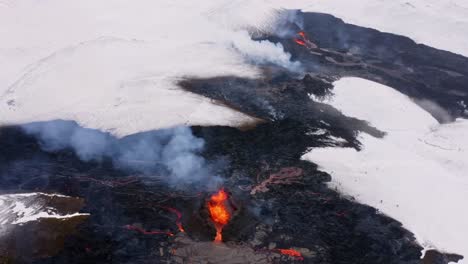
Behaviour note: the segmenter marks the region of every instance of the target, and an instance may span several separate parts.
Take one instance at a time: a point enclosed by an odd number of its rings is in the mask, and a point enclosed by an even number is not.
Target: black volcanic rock
[[[452,121],[448,118],[468,117],[468,111],[462,102],[468,102],[468,87],[464,84],[468,83],[468,58],[460,55],[430,47],[423,44],[418,44],[406,37],[388,33],[384,33],[376,30],[345,23],[340,19],[328,14],[316,13],[305,13],[297,12],[298,20],[303,21],[303,29],[296,26],[297,30],[303,30],[306,34],[319,48],[310,50],[293,42],[292,37],[264,36],[264,39],[282,43],[286,50],[292,54],[293,59],[301,62],[306,71],[315,74],[324,74],[338,78],[349,76],[360,77],[387,85],[417,100],[419,104],[441,122]],[[434,104],[438,105],[449,114],[441,114]],[[430,100],[433,104],[428,104],[426,100]]]

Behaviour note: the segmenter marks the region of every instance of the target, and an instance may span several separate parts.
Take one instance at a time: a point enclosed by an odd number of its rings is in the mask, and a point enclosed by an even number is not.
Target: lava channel
[[[304,260],[303,256],[302,255],[299,251],[292,249],[277,249],[278,252],[283,255],[287,255],[295,258],[299,260]]]
[[[297,44],[302,46],[306,46],[306,45],[305,41],[295,38],[294,39],[294,40]]]
[[[310,49],[316,49],[319,47],[309,39],[304,31],[300,31],[296,34],[300,37],[299,38],[295,38],[293,39],[296,44],[306,47]]]
[[[161,208],[162,208],[175,214],[176,214],[177,218],[176,220],[176,224],[180,232],[185,232],[184,228],[183,227],[181,222],[182,214],[181,212],[176,209],[171,207],[167,207],[161,206]]]

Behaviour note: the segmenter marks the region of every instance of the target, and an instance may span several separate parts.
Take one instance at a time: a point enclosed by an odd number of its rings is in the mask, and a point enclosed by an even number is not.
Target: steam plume
[[[196,183],[215,187],[221,181],[220,177],[213,175],[213,167],[200,154],[205,144],[204,140],[193,135],[190,128],[182,126],[167,129],[136,134],[119,139],[105,132],[82,127],[72,121],[55,120],[46,122],[37,122],[24,125],[22,127],[26,133],[37,138],[42,149],[46,151],[51,152],[69,149],[73,150],[82,161],[101,161],[105,159],[110,159],[116,167],[153,175],[164,176],[168,183],[176,187]]]

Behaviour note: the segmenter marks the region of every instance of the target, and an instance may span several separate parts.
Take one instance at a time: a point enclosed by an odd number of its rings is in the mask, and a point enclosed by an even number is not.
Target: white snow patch
[[[271,23],[272,9],[266,5],[244,1],[206,1],[200,2],[163,0],[155,1],[105,0],[101,1],[87,0],[73,2],[58,0],[19,0],[0,7],[0,67],[5,70],[0,71],[0,125],[59,119],[74,119],[84,126],[105,130],[121,136],[140,131],[174,126],[179,124],[232,125],[253,121],[252,118],[231,109],[213,103],[208,99],[178,90],[176,83],[180,78],[187,76],[208,77],[220,75],[234,75],[251,78],[258,74],[255,63],[273,63],[296,70],[300,64],[290,61],[290,55],[285,53],[281,45],[275,45],[267,41],[259,42],[252,41],[246,31],[248,27],[260,26],[264,23]]]
[[[65,219],[72,218],[78,216],[86,216],[90,214],[81,213],[77,213],[69,214],[65,215],[53,214],[46,212],[39,212],[39,213],[31,215],[25,216],[21,218],[14,222],[12,223],[15,224],[21,224],[32,221],[35,221],[42,218],[48,218],[61,219]]]
[[[318,102],[322,102],[326,101],[328,96],[327,97],[323,97],[312,94],[309,94],[309,97],[314,101]]]
[[[55,197],[69,197],[58,194],[34,193],[26,193],[24,194],[12,194],[0,195],[0,223],[3,225],[11,225],[22,224],[44,218],[66,219],[78,216],[89,215],[85,213],[61,214],[59,213],[53,208],[45,206],[42,199],[36,199],[41,196]]]
[[[313,131],[307,132],[307,135],[323,135],[327,133],[327,130],[323,129],[318,129]]]
[[[338,137],[330,135],[329,137],[330,141],[334,143],[341,144],[347,143],[347,140],[340,137]]]
[[[460,119],[453,123],[441,125],[431,116],[406,96],[386,86],[358,78],[346,78],[336,82],[334,90],[335,96],[330,103],[347,115],[366,120],[379,129],[389,133],[382,140],[363,133],[358,138],[363,144],[362,152],[347,148],[323,148],[313,149],[302,158],[317,163],[321,169],[331,174],[333,179],[332,185],[346,194],[354,196],[358,201],[372,206],[402,222],[405,227],[414,232],[423,246],[431,247],[468,256],[468,245],[465,238],[468,233],[468,212],[464,209],[468,196],[468,136],[468,120]]]

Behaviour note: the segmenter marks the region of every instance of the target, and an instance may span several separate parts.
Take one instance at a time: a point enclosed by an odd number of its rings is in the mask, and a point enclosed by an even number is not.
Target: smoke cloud
[[[284,68],[294,72],[302,72],[303,68],[300,62],[291,60],[291,54],[286,51],[281,43],[273,43],[267,40],[258,41],[252,40],[252,34],[249,34],[246,30],[241,30],[236,32],[235,36],[232,43],[233,48],[246,59],[248,63],[263,65],[273,64]],[[301,29],[303,28],[303,17],[299,15],[300,11],[296,10],[274,9],[276,10],[271,10],[270,15],[267,16],[262,23],[255,25],[258,31],[274,36],[277,36],[283,38],[291,38],[297,34],[297,26]]]
[[[250,63],[262,65],[274,64],[282,67],[294,72],[298,72],[302,70],[301,62],[295,61],[291,61],[291,54],[286,52],[283,47],[281,43],[273,43],[267,40],[257,41],[253,41],[247,31],[241,31],[237,33],[237,37],[232,43],[233,49],[239,53]]]
[[[269,31],[279,37],[284,38],[288,38],[293,37],[297,34],[297,30],[292,28],[295,26],[302,30],[304,29],[304,23],[303,16],[300,15],[300,10],[287,10],[283,9],[281,10],[277,10],[272,23]]]
[[[190,184],[198,184],[208,187],[216,188],[221,182],[221,178],[214,174],[214,165],[201,156],[205,143],[203,139],[194,136],[189,127],[182,126],[166,129],[135,134],[119,139],[108,133],[93,129],[85,128],[72,121],[57,120],[45,122],[36,122],[21,126],[26,133],[37,138],[42,149],[49,152],[53,152],[68,149],[73,150],[82,161],[96,161],[111,160],[116,167],[139,172],[145,175],[156,175],[161,177],[174,187],[181,187]]]

